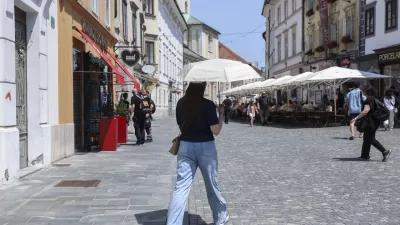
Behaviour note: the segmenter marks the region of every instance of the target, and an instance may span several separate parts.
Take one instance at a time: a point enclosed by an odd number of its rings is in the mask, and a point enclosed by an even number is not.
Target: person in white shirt
[[[394,125],[395,113],[395,99],[393,95],[393,91],[391,90],[387,90],[385,94],[384,101],[384,103],[387,108],[390,112],[390,113],[388,124],[385,120],[385,130],[393,130]]]

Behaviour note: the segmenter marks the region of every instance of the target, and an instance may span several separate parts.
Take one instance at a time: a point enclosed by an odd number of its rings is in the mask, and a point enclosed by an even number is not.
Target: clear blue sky
[[[221,33],[219,40],[247,61],[252,62],[258,61],[260,67],[265,66],[265,42],[262,38],[262,34],[265,30],[265,25],[266,19],[261,14],[264,0],[191,0],[191,15],[217,30]],[[243,37],[246,34],[234,35],[225,35],[223,34],[238,33],[245,33],[253,31],[254,29],[255,31]]]

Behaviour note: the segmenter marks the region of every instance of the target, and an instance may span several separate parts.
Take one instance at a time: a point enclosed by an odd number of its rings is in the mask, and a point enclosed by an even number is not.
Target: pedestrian
[[[187,201],[191,185],[198,167],[202,173],[209,203],[211,208],[214,222],[217,225],[222,225],[227,223],[229,219],[226,203],[220,192],[218,185],[218,158],[214,136],[219,134],[222,128],[224,119],[224,107],[219,105],[219,119],[215,110],[215,106],[213,102],[204,98],[204,92],[207,84],[205,83],[190,83],[186,91],[185,96],[178,101],[176,111],[176,117],[178,125],[181,131],[180,141],[180,145],[177,158],[177,179],[175,189],[173,193],[168,212],[167,225],[182,225]]]
[[[395,116],[395,120],[397,120],[399,108],[400,106],[400,93],[397,91],[396,90],[395,86],[391,86],[390,89],[391,89],[393,93],[393,97],[395,98],[395,103],[394,108]]]
[[[250,118],[250,126],[253,127],[254,127],[254,121],[257,111],[257,110],[253,101],[250,101],[248,108],[248,114]]]
[[[268,122],[269,112],[268,105],[269,107],[269,102],[265,92],[264,91],[258,101],[258,109],[260,110],[260,114],[262,126],[266,125]]]
[[[150,104],[150,108],[149,115],[145,120],[145,126],[146,138],[146,142],[151,142],[153,141],[152,134],[152,116],[156,110],[154,102],[149,95],[146,90],[143,90],[143,94],[145,101],[146,101]]]
[[[385,130],[389,130],[392,131],[394,126],[395,110],[395,98],[393,95],[393,91],[390,89],[386,91],[384,99],[384,103],[385,105],[388,109],[390,113],[389,120],[384,122],[385,128]]]
[[[137,139],[136,145],[143,145],[145,142],[145,124],[146,120],[150,115],[150,104],[144,97],[142,93],[142,91],[138,91],[134,89],[133,93],[137,93],[132,97],[131,102],[132,106],[133,105],[134,112],[133,119],[135,131],[135,135]]]
[[[365,97],[362,94],[361,90],[359,89],[360,87],[360,83],[358,82],[354,82],[353,85],[353,90],[346,95],[345,102],[348,104],[349,108],[348,115],[349,113],[349,119],[354,122],[354,118],[358,116],[360,113],[362,109],[362,102],[365,101]],[[350,140],[354,140],[355,134],[355,123],[350,122],[350,129],[351,135]],[[361,138],[363,137],[363,133],[361,131],[359,137]]]
[[[123,92],[122,97],[120,101],[120,104],[124,104],[123,105],[127,112],[126,117],[127,117],[126,119],[126,123],[128,127],[129,125],[131,112],[130,114],[130,108],[129,104],[130,106],[128,99],[128,93],[124,93]]]
[[[372,86],[368,85],[363,89],[362,94],[367,97],[363,104],[363,111],[350,122],[354,123],[358,120],[362,119],[360,122],[364,133],[362,149],[361,157],[358,159],[366,160],[370,160],[370,150],[372,144],[377,149],[382,152],[383,158],[383,162],[387,161],[388,158],[391,153],[391,150],[386,150],[376,138],[376,132],[380,125],[380,121],[373,116],[375,111],[377,110],[375,101],[376,91]]]
[[[230,100],[228,96],[226,96],[226,98],[223,102],[223,103],[225,110],[224,114],[225,116],[225,124],[228,124],[229,122],[229,116],[232,105],[232,101]]]

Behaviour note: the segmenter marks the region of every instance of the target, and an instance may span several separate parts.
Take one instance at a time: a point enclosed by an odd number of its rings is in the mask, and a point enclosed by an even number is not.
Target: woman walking
[[[253,127],[254,127],[254,121],[256,114],[257,110],[255,106],[253,101],[251,101],[249,105],[248,109],[250,120],[250,126]]]
[[[395,99],[393,95],[393,91],[391,90],[387,90],[385,94],[384,101],[385,106],[387,107],[390,113],[388,124],[386,122],[385,125],[385,130],[386,130],[390,129],[388,130],[392,131],[394,126],[395,112]]]
[[[208,199],[213,215],[214,224],[218,225],[222,225],[227,223],[229,219],[226,203],[219,190],[218,185],[218,158],[214,136],[220,133],[224,119],[224,106],[218,107],[219,119],[217,116],[214,103],[204,98],[204,92],[206,87],[206,83],[190,83],[184,97],[178,101],[176,111],[176,119],[182,133],[180,137],[180,146],[177,158],[178,163],[177,168],[177,179],[176,184],[169,207],[167,225],[182,225],[183,221],[186,204],[192,182],[193,182],[197,168],[199,167],[204,179]]]
[[[383,162],[387,161],[388,158],[391,153],[391,150],[386,150],[381,144],[375,137],[377,129],[378,129],[380,124],[379,120],[376,120],[373,115],[375,111],[375,98],[376,92],[373,87],[369,85],[363,88],[362,92],[366,99],[363,104],[363,111],[356,117],[351,121],[354,122],[362,118],[364,119],[361,121],[361,126],[364,131],[363,143],[362,148],[362,153],[359,159],[366,160],[370,160],[370,150],[372,144],[377,149],[382,152],[383,158]]]

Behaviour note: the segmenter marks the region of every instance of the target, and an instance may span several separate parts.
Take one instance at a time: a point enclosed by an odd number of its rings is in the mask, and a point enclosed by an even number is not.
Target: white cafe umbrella
[[[223,59],[212,59],[195,63],[191,63],[185,66],[179,75],[183,75],[184,81],[189,82],[231,82],[243,80],[256,79],[261,79],[260,75],[250,66],[241,62]]]

